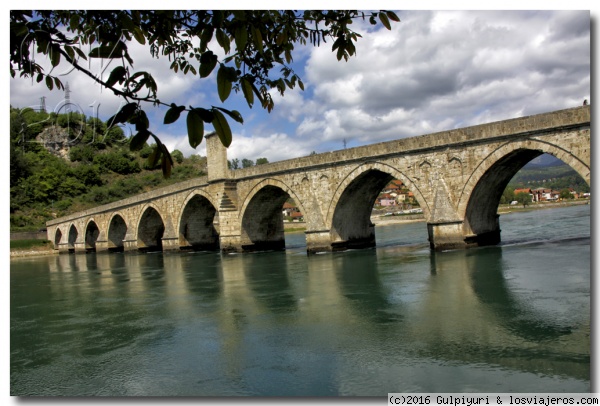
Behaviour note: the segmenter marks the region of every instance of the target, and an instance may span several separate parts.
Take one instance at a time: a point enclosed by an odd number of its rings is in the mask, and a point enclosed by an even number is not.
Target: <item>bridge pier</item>
[[[430,246],[431,249],[438,251],[466,248],[463,230],[463,220],[459,221],[439,222],[433,222],[427,224]]]
[[[315,230],[311,231],[306,231],[305,233],[307,249],[307,254],[313,254],[321,252],[328,252],[332,251],[330,230]]]
[[[96,241],[95,244],[95,248],[96,252],[101,252],[108,251],[109,245],[108,246],[108,241]]]
[[[465,226],[464,221],[434,222],[427,224],[430,246],[430,248],[436,251],[440,251],[456,249],[462,249],[483,246],[495,245],[499,244],[501,240],[500,236],[501,232],[499,225],[498,217],[497,215],[495,225],[492,230],[475,233],[465,233]]]
[[[164,251],[162,252],[180,250],[179,239],[178,237],[163,237],[161,240],[162,244],[162,249]]]

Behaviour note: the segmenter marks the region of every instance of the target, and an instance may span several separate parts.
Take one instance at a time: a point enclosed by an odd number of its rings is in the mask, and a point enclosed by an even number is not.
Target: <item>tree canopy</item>
[[[368,19],[372,25],[381,24],[391,30],[391,21],[401,21],[392,11],[364,12],[352,10],[303,11],[279,10],[174,10],[66,11],[54,10],[14,11],[10,12],[10,73],[32,78],[51,89],[64,89],[61,79],[53,74],[53,69],[63,61],[124,99],[126,104],[107,121],[109,128],[122,122],[134,125],[137,132],[130,140],[130,150],[140,150],[151,136],[157,142],[153,155],[161,164],[164,176],[170,176],[173,160],[169,152],[152,131],[142,103],[168,106],[164,119],[165,124],[174,123],[185,111],[189,145],[195,148],[203,141],[205,123],[212,124],[223,145],[228,147],[233,139],[227,118],[243,123],[243,118],[239,112],[215,105],[207,106],[186,106],[160,99],[156,82],[149,72],[133,70],[134,61],[128,49],[128,43],[135,41],[148,47],[152,57],[170,57],[172,70],[207,78],[216,69],[216,79],[219,99],[222,104],[228,99],[232,91],[241,93],[250,107],[256,104],[270,112],[274,106],[271,92],[276,91],[283,96],[287,88],[304,87],[302,80],[292,69],[293,51],[297,45],[329,43],[338,60],[347,60],[356,53],[355,43],[361,35],[349,28],[356,18]],[[89,58],[109,59],[120,62],[106,78],[95,75],[80,62]],[[35,52],[48,56],[52,69],[47,73],[36,61]],[[93,48],[87,53],[82,50],[82,46],[88,44]]]

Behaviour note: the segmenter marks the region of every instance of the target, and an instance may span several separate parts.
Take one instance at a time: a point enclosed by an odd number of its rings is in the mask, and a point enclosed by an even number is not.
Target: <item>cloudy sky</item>
[[[379,25],[374,32],[371,24],[356,21],[353,28],[364,36],[356,45],[357,55],[347,62],[337,61],[330,42],[318,48],[296,48],[293,67],[305,83],[305,90],[287,90],[283,99],[274,94],[275,109],[269,114],[258,106],[249,109],[241,94],[233,94],[221,105],[216,92],[216,71],[207,79],[170,72],[168,59],[151,59],[148,51],[135,43],[129,48],[135,61],[134,69],[151,71],[158,84],[159,98],[179,105],[208,106],[213,105],[240,110],[245,120],[243,126],[231,121],[233,142],[228,151],[229,158],[267,158],[270,162],[307,155],[313,151],[324,152],[467,126],[499,120],[578,106],[586,99],[591,100],[590,69],[590,11],[396,11],[402,22],[393,24],[391,32]],[[88,116],[96,112],[104,120],[116,112],[121,101],[80,75],[69,73],[67,67],[58,65],[71,89],[71,98]],[[15,107],[37,106],[41,96],[46,96],[47,111],[60,108],[65,94],[61,91],[50,91],[30,80],[10,79],[10,104]],[[166,109],[146,106],[152,129],[171,150],[178,149],[188,155],[195,153],[205,155],[204,143],[195,150],[188,146],[184,116],[175,125],[161,125]],[[105,68],[108,75],[113,66],[93,66],[97,72]]]

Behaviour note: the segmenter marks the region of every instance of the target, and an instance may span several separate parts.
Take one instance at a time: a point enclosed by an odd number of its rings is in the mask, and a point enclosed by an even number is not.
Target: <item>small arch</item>
[[[85,246],[86,250],[96,250],[96,242],[98,238],[99,234],[99,229],[95,221],[93,219],[88,222],[86,227],[85,236]]]
[[[117,213],[112,216],[112,217],[109,223],[108,232],[107,239],[108,237],[108,251],[122,251],[124,248],[124,242],[127,232],[127,226],[125,221],[121,215]]]
[[[77,240],[78,236],[78,231],[75,225],[76,224],[71,224],[70,229],[69,227],[68,242],[68,250],[70,251],[74,251],[75,249],[75,244]]]
[[[162,239],[165,230],[165,226],[162,218],[157,209],[152,206],[148,206],[143,212],[138,223],[137,234],[138,249],[143,251],[154,250],[162,250]]]
[[[307,215],[300,200],[287,185],[280,181],[273,179],[267,179],[258,183],[247,196],[240,212],[241,218],[241,243],[243,251],[266,250],[278,250],[285,249],[285,240],[282,208],[285,202],[291,197],[305,216]]]
[[[58,229],[58,226],[55,232],[54,245],[54,249],[59,249],[59,247],[62,237],[62,233],[59,227]]]
[[[182,211],[179,223],[179,244],[180,248],[184,249],[188,248],[198,250],[204,250],[208,249],[213,250],[219,248],[219,233],[217,227],[219,218],[216,208],[207,197],[199,193],[194,192],[187,198]]]

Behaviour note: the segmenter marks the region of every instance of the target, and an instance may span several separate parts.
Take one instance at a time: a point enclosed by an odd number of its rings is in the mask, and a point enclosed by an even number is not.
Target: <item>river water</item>
[[[502,242],[501,246],[435,253],[428,249],[426,225],[421,222],[376,227],[377,248],[307,256],[303,233],[286,235],[287,251],[236,255],[204,252],[171,254],[94,253],[12,260],[10,275],[10,395],[121,396],[385,396],[390,392],[590,392],[590,206],[578,206],[501,215]]]

